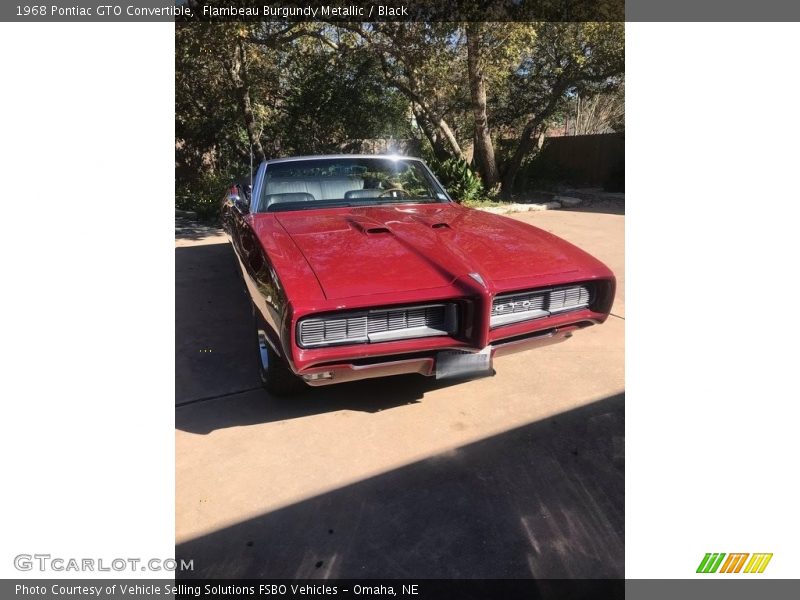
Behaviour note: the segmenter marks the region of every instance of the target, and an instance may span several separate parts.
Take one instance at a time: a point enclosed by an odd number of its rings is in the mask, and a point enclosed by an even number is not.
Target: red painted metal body
[[[436,350],[453,349],[478,351],[491,344],[494,356],[561,341],[578,328],[602,322],[607,318],[614,298],[615,277],[599,260],[558,237],[518,221],[446,202],[442,203],[335,208],[252,214],[230,210],[225,223],[236,249],[252,299],[268,327],[270,341],[298,375],[332,371],[334,379],[309,382],[315,385],[402,373],[434,374]],[[461,305],[462,323],[458,335],[304,349],[297,345],[295,333],[298,320],[312,314],[420,303],[452,299]],[[596,289],[591,307],[490,329],[489,322],[492,300],[496,294],[582,282],[595,282]],[[479,273],[483,285],[469,274]]]

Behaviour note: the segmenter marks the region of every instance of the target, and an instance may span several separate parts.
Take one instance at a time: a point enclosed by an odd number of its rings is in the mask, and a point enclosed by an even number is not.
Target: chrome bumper
[[[366,364],[332,364],[310,368],[298,374],[309,385],[315,387],[360,380],[406,374],[419,374],[425,376],[434,376],[436,372],[436,352],[429,356],[404,359],[400,358]],[[580,329],[580,325],[570,325],[506,341],[501,340],[492,345],[491,357],[504,356],[562,342],[570,338],[575,330]]]

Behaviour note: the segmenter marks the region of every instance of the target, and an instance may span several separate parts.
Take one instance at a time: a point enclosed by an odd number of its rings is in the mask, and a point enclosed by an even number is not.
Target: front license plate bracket
[[[478,353],[458,351],[440,351],[436,357],[436,379],[463,378],[485,376],[494,374],[492,366],[491,346],[488,346]]]

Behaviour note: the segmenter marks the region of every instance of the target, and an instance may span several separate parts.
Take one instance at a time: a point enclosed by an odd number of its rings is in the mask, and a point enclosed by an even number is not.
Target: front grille
[[[457,331],[457,312],[455,304],[437,304],[422,306],[404,307],[337,314],[321,317],[309,317],[301,320],[298,326],[298,342],[301,347],[311,347],[346,344],[371,343],[413,338],[452,335]]]
[[[513,323],[546,317],[552,314],[588,307],[591,301],[590,288],[586,284],[563,287],[499,295],[493,301],[490,323],[492,328]]]

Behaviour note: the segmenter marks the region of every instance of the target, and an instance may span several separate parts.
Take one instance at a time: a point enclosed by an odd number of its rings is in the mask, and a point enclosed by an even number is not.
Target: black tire
[[[278,355],[268,341],[266,333],[267,325],[255,305],[251,304],[252,315],[256,333],[257,352],[256,356],[259,373],[262,385],[270,395],[278,397],[287,397],[299,394],[308,387],[298,376],[294,374],[284,359]]]
[[[258,367],[262,385],[272,396],[285,397],[296,395],[301,392],[307,387],[299,377],[294,374],[282,358],[277,355],[268,342],[264,330],[258,330]]]

